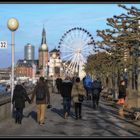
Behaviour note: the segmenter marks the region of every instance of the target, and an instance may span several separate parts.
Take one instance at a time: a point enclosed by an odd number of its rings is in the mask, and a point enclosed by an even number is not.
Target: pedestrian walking
[[[6,93],[10,93],[11,92],[11,88],[9,84],[6,86],[5,92],[6,90]]]
[[[62,81],[61,94],[63,98],[63,103],[64,117],[66,119],[70,113],[71,103],[71,96],[72,86],[73,86],[72,82],[68,76],[66,76],[65,80]]]
[[[126,88],[125,81],[123,80],[121,80],[119,87],[119,92],[118,99],[124,99],[125,101],[126,95]]]
[[[120,105],[119,114],[119,115],[123,117],[124,115],[124,110],[123,112],[125,102],[126,94],[126,89],[125,80],[121,80],[120,82],[119,89],[118,102],[116,103]]]
[[[89,95],[91,91],[92,79],[88,73],[83,79],[83,82],[84,88],[86,92],[86,95],[88,101],[89,99]]]
[[[82,117],[82,103],[84,99],[85,94],[83,85],[82,84],[80,81],[80,79],[81,78],[77,77],[73,86],[72,91],[72,99],[74,103],[75,113],[76,119],[81,119]]]
[[[40,77],[39,81],[36,86],[35,85],[34,91],[31,98],[32,103],[35,96],[36,96],[37,112],[37,122],[41,125],[45,124],[45,117],[46,105],[49,104],[49,99],[50,99],[48,87],[47,89],[44,79],[44,77]]]
[[[28,103],[31,103],[31,101],[28,96],[25,88],[19,83],[15,86],[13,94],[12,102],[14,106],[15,109],[16,107],[15,116],[15,123],[21,124],[22,122],[23,114],[23,110],[25,107],[25,101],[28,101]]]
[[[45,81],[46,87],[48,90],[48,99],[47,97],[48,103],[47,108],[51,108],[52,107],[51,102],[50,93],[48,84],[48,80],[46,79]]]
[[[93,108],[96,109],[94,108],[98,107],[99,104],[100,94],[102,90],[102,85],[100,80],[98,79],[100,78],[96,78],[93,82],[92,87],[92,96]]]
[[[62,79],[59,74],[58,77],[56,79],[56,85],[58,93],[59,95],[61,91],[60,92],[61,89]]]

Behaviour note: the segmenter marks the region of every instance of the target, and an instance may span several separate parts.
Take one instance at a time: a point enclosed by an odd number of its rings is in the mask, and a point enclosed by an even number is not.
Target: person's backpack
[[[46,94],[45,89],[45,87],[38,87],[37,89],[36,96],[36,100],[44,100]]]
[[[93,84],[93,88],[92,86],[94,94],[99,94],[101,91],[101,85],[98,81],[94,81]]]
[[[99,89],[101,86],[99,82],[95,81],[94,83],[93,81],[93,88]]]
[[[94,89],[92,92],[94,98],[97,98],[99,94],[99,90],[98,89]]]

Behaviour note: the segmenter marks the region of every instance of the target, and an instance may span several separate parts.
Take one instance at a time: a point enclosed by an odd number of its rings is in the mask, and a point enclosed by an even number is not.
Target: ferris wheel
[[[82,28],[76,27],[74,28],[73,28],[64,33],[64,34],[60,40],[58,48],[60,52],[60,56],[63,62],[63,66],[64,66],[65,73],[72,75],[76,72],[80,72],[79,71],[86,61],[87,57],[96,50],[95,43],[93,38],[91,34],[86,30]]]

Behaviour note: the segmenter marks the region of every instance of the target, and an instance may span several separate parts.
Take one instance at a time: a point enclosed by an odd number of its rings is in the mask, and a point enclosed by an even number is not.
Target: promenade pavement
[[[1,122],[0,123],[0,137],[22,137],[35,137],[35,138],[39,136],[46,137],[57,137],[70,136],[68,137],[76,136],[85,137],[83,136],[90,137],[139,137],[140,135],[140,123],[139,121],[134,123],[125,119],[121,118],[118,114],[118,110],[114,108],[107,103],[103,101],[100,101],[100,105],[98,109],[93,109],[91,105],[92,105],[91,101],[84,101],[83,104],[82,114],[83,118],[79,120],[75,120],[74,112],[74,108],[72,106],[71,111],[71,115],[66,119],[63,118],[62,101],[62,97],[58,94],[51,94],[51,100],[52,108],[46,110],[46,121],[45,125],[41,126],[36,122],[36,107],[35,103],[34,103],[30,105],[24,109],[24,117],[21,125],[19,124],[15,124],[14,119],[12,118],[7,119]]]

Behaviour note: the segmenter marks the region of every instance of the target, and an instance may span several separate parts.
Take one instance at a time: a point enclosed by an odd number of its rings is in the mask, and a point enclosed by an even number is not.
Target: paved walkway
[[[117,109],[113,108],[109,104],[102,101],[100,102],[100,106],[97,110],[93,110],[91,107],[91,102],[84,101],[83,106],[83,113],[82,111],[83,116],[82,120],[75,120],[75,117],[73,113],[67,118],[69,119],[64,119],[62,115],[62,99],[60,95],[56,94],[52,94],[51,97],[52,107],[51,109],[47,109],[46,114],[46,122],[44,126],[40,126],[40,125],[36,123],[36,111],[35,104],[30,105],[29,107],[24,109],[24,113],[25,117],[23,119],[22,125],[16,124],[14,123],[14,119],[8,119],[3,122],[0,123],[0,137],[9,136],[31,136],[35,137],[40,136],[50,137],[67,136],[80,136],[101,137],[109,137],[111,136],[120,137],[127,136],[125,137],[136,136],[140,136],[140,122],[133,123],[122,118],[118,116]],[[73,112],[74,110],[72,107],[71,111]]]

